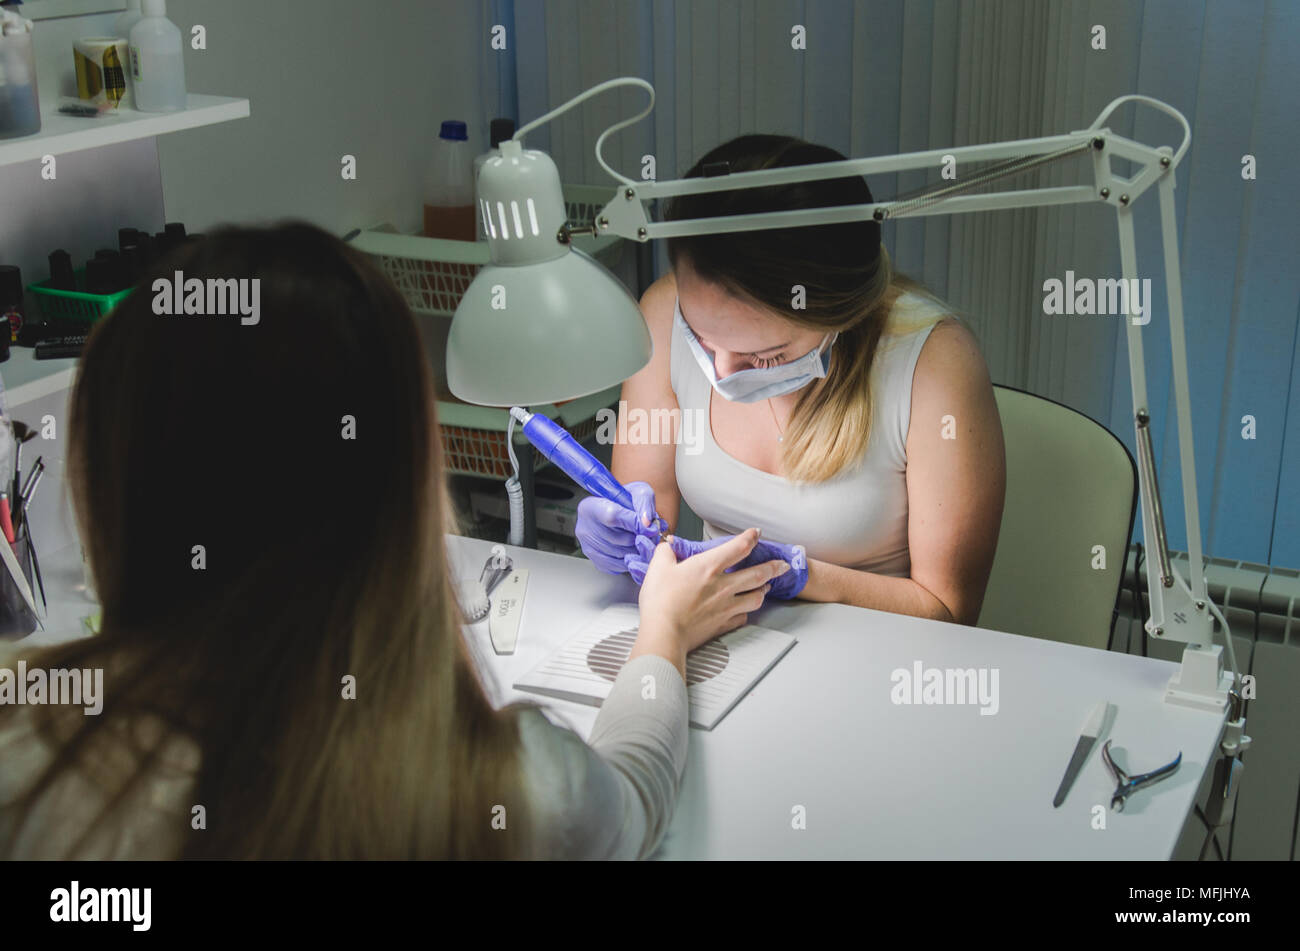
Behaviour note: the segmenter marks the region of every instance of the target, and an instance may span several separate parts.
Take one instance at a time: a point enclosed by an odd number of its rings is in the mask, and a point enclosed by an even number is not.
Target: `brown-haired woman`
[[[71,399],[69,483],[102,608],[101,635],[26,655],[27,668],[104,670],[103,713],[53,705],[0,708],[0,857],[442,858],[643,856],[653,850],[670,817],[687,746],[684,652],[743,621],[759,605],[776,565],[725,572],[753,549],[753,532],[706,564],[677,563],[661,544],[640,596],[643,619],[633,654],[603,707],[588,746],[529,707],[492,710],[468,662],[444,552],[443,529],[450,527],[431,381],[416,327],[401,296],[369,261],[315,226],[292,224],[266,229],[227,229],[186,245],[93,330]],[[178,272],[187,280],[257,280],[259,317],[159,315],[155,290]],[[645,676],[656,678],[655,700],[641,699]],[[342,682],[355,677],[355,699],[345,699]]]
[[[858,222],[668,238],[671,272],[650,286],[640,302],[655,343],[653,360],[622,387],[629,414],[681,413],[682,431],[699,433],[695,445],[620,443],[614,449],[612,472],[632,489],[639,508],[654,509],[675,527],[682,499],[703,519],[706,540],[758,525],[768,548],[799,545],[806,549],[806,585],[778,585],[771,596],[844,603],[968,624],[977,621],[995,551],[1004,497],[1005,465],[1001,427],[988,374],[973,335],[920,285],[892,271],[877,221]],[[863,177],[846,178],[677,196],[666,206],[665,220],[686,220],[873,202]],[[745,135],[718,146],[696,162],[686,178],[724,171],[735,173],[844,160],[835,150],[787,136]],[[601,537],[608,507],[585,502],[578,527],[579,538]],[[595,553],[607,570],[620,571],[619,559],[635,566],[636,544]]]

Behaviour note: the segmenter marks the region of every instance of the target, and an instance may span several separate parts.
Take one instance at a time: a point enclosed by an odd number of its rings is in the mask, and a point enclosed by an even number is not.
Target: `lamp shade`
[[[523,149],[518,140],[500,142],[499,154],[485,161],[476,183],[479,208],[489,235],[491,262],[475,276],[455,311],[447,345],[447,381],[453,395],[468,402],[491,406],[538,405],[597,393],[633,375],[649,361],[653,346],[637,302],[621,282],[589,256],[556,237],[567,221],[559,173],[545,152]]]
[[[488,265],[477,274],[463,296],[453,318],[447,345],[447,382],[454,396],[468,402],[491,406],[536,405],[588,395],[622,382],[649,363],[653,345],[637,302],[624,285],[587,254],[571,248],[561,257],[538,263],[512,266]]]

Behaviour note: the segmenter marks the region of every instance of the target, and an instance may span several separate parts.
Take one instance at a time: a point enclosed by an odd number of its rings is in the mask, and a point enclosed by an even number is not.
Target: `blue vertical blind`
[[[658,105],[649,118],[609,139],[605,158],[626,175],[639,176],[643,154],[655,156],[658,178],[679,177],[704,151],[743,132],[791,133],[859,157],[1057,134],[1085,128],[1114,97],[1139,92],[1182,110],[1192,127],[1192,145],[1178,170],[1177,208],[1201,523],[1208,555],[1300,568],[1300,335],[1299,131],[1293,97],[1300,84],[1300,5],[1290,0],[1079,0],[1047,4],[1029,0],[861,0],[857,2],[624,0],[615,3],[493,1],[484,6],[484,22],[510,25],[507,54],[485,52],[483,101],[526,122],[601,80],[637,75],[655,85]],[[1120,317],[1045,316],[1042,286],[1048,278],[1121,276],[1115,213],[1101,204],[928,217],[887,223],[883,235],[897,266],[941,294],[970,319],[995,380],[1059,400],[1105,424],[1134,451],[1128,353]],[[1139,278],[1151,278],[1153,320],[1142,330],[1160,481],[1172,547],[1186,549],[1157,196],[1151,189],[1136,206]],[[528,145],[549,151],[567,183],[611,184],[592,155],[598,133],[644,106],[644,93],[629,88],[598,97],[529,136]],[[1149,144],[1177,146],[1180,131],[1170,117],[1128,104],[1109,119],[1111,130]],[[872,192],[882,200],[937,180],[937,170],[871,177]],[[1078,184],[1082,169],[1056,168],[1044,174],[1044,185]],[[1254,156],[1258,179],[1243,180],[1242,160]],[[796,25],[806,30],[807,49],[791,47]],[[1243,439],[1243,416],[1252,418],[1255,439]],[[1098,26],[1105,29],[1105,49],[1093,48]]]

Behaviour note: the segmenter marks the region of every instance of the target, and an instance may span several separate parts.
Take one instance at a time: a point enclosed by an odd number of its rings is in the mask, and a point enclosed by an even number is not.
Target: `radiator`
[[[1300,571],[1266,565],[1208,557],[1204,568],[1209,596],[1220,606],[1233,634],[1239,668],[1255,677],[1256,698],[1246,702],[1247,732],[1254,742],[1242,759],[1245,764],[1234,822],[1219,833],[1217,840],[1223,859],[1252,860],[1294,860],[1300,857],[1297,835],[1300,808]],[[1137,545],[1129,549],[1122,591],[1118,602],[1111,648],[1141,655],[1144,650],[1142,619],[1150,612],[1145,582],[1148,565],[1145,557],[1136,572]],[[1189,817],[1173,858],[1196,860],[1205,840],[1206,827],[1195,811]],[[1181,660],[1183,644],[1147,638],[1145,645],[1148,656],[1175,661]],[[1190,580],[1188,554],[1170,551],[1180,574]],[[1197,801],[1204,808],[1211,770],[1207,770]],[[1213,842],[1205,854],[1207,861],[1221,857]],[[1140,596],[1142,615],[1136,609],[1135,585]]]

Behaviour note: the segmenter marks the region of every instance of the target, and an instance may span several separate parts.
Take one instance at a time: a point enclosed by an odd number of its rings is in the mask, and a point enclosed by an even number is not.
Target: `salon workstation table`
[[[1164,703],[1164,686],[1178,665],[1169,662],[842,605],[791,602],[763,608],[749,622],[793,634],[798,642],[711,731],[691,728],[689,757],[673,821],[656,859],[1170,859],[1217,746],[1225,716]],[[598,708],[514,690],[511,686],[610,604],[635,602],[639,590],[629,577],[605,575],[584,559],[505,546],[516,567],[530,570],[516,653],[498,657],[491,647],[486,620],[466,629],[495,705],[522,700],[543,706],[549,718],[588,737]],[[918,660],[925,668],[998,669],[998,712],[982,716],[979,705],[893,704],[894,670],[912,671]],[[1103,699],[1118,707],[1110,729],[1095,745],[1062,807],[1051,802],[1090,710]],[[1183,760],[1175,775],[1131,796],[1122,813],[1108,809],[1114,783],[1099,755],[1108,735],[1117,764],[1134,774],[1168,763],[1181,750]],[[448,550],[457,578],[476,578],[493,547],[489,542],[449,535]],[[796,807],[803,807],[804,829],[794,829]],[[1100,805],[1106,828],[1093,828]]]
[[[794,602],[766,607],[750,622],[791,633],[798,642],[710,732],[691,728],[689,757],[675,814],[657,858],[1064,859],[1169,859],[1212,756],[1225,716],[1166,705],[1162,690],[1177,664],[854,607]],[[484,621],[466,629],[494,703],[532,702],[586,739],[599,710],[592,706],[516,691],[510,687],[610,604],[635,602],[639,588],[626,576],[607,576],[583,559],[505,546],[516,566],[530,572],[515,655],[495,656]],[[1175,775],[1131,797],[1122,814],[1108,810],[1113,783],[1095,746],[1060,810],[1050,804],[1088,712],[1102,699],[1119,708],[1109,735],[1117,762],[1132,774],[1163,765],[1181,751],[1184,759]],[[979,705],[897,705],[891,702],[892,672],[919,662],[926,668],[997,668],[998,713],[981,716]],[[98,608],[85,592],[80,553],[75,545],[40,556],[50,605],[43,630],[18,643],[33,647],[85,636],[81,619]],[[457,577],[476,579],[493,546],[488,542],[449,535],[447,546]],[[1107,828],[1093,829],[1093,809],[1102,805]],[[803,806],[806,828],[791,828],[795,806]]]

